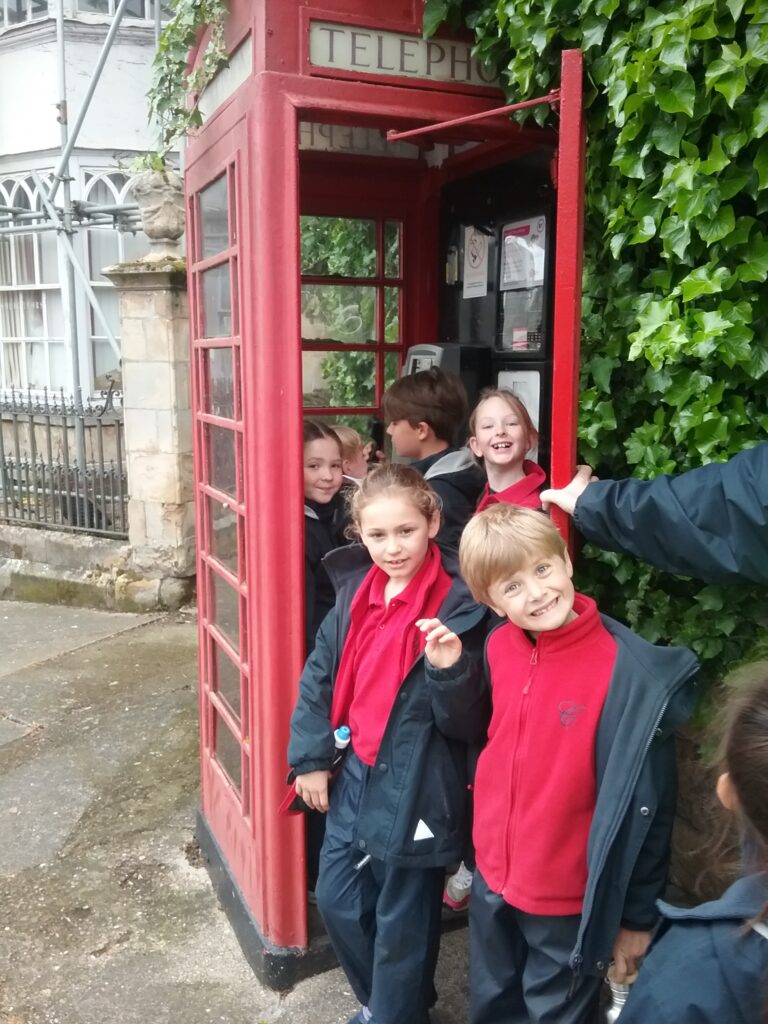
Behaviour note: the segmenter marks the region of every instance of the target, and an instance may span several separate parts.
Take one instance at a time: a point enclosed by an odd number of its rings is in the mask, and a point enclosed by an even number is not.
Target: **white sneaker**
[[[451,909],[455,911],[463,911],[468,907],[473,875],[462,862],[457,870],[448,880],[444,889],[443,902]]]

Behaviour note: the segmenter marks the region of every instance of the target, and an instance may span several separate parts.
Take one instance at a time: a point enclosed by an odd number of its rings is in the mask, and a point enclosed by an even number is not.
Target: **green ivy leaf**
[[[755,156],[754,163],[754,167],[758,176],[758,188],[763,189],[768,187],[768,140],[764,140],[760,145]]]
[[[440,25],[446,20],[448,7],[446,0],[426,0],[423,18],[422,32],[425,37],[431,37]]]
[[[735,214],[731,205],[721,206],[714,216],[709,218],[701,217],[697,218],[695,225],[700,236],[706,243],[712,243],[723,238],[735,228]]]
[[[701,295],[709,295],[716,294],[722,291],[724,282],[729,276],[729,272],[724,268],[715,268],[711,266],[698,267],[685,277],[680,284],[683,301],[687,303]]]
[[[664,250],[672,253],[681,260],[685,259],[691,238],[690,223],[673,214],[663,222],[659,233],[664,243]]]
[[[695,83],[691,75],[686,72],[674,72],[670,78],[670,86],[656,89],[656,100],[661,110],[667,113],[684,113],[692,118],[694,112],[695,96]]]
[[[758,101],[753,111],[752,118],[752,134],[757,138],[762,138],[768,131],[768,96],[764,95]]]

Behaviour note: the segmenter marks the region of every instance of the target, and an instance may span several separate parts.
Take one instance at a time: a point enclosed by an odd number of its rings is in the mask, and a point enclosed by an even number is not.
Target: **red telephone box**
[[[273,987],[286,988],[330,959],[306,900],[303,822],[275,814],[285,790],[288,725],[303,659],[302,415],[363,416],[377,413],[383,390],[398,373],[409,346],[439,340],[449,278],[462,260],[451,252],[446,233],[456,195],[482,192],[484,175],[508,176],[510,197],[531,186],[549,206],[547,273],[551,282],[543,382],[551,482],[565,484],[574,469],[580,319],[583,153],[581,54],[564,53],[560,89],[541,100],[551,108],[550,129],[522,128],[511,119],[499,91],[472,59],[469,41],[420,38],[423,0],[329,0],[288,4],[283,0],[233,0],[226,34],[232,60],[203,95],[204,127],[190,140],[186,156],[200,629],[201,800],[197,833],[223,904],[252,967]],[[340,228],[357,237],[355,261],[333,265],[300,247],[300,238]],[[477,298],[460,297],[460,320]]]

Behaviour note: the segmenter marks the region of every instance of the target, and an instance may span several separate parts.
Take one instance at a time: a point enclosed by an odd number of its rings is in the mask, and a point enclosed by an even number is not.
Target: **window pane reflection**
[[[206,350],[205,356],[208,367],[208,383],[206,407],[207,412],[224,418],[235,419],[234,373],[233,362],[233,348],[214,348]]]
[[[207,437],[208,481],[215,488],[237,499],[236,460],[236,437],[234,432],[222,427],[207,425],[206,430]]]
[[[202,251],[199,258],[203,259],[216,255],[229,247],[228,212],[228,200],[226,174],[222,176],[199,193],[199,201]]]
[[[207,338],[231,336],[232,330],[232,316],[229,263],[227,262],[201,273],[204,329],[203,337]]]
[[[214,711],[215,749],[215,758],[239,792],[241,788],[241,747],[239,742],[230,731],[223,718]]]
[[[366,352],[302,352],[304,405],[308,407],[315,406],[370,406],[374,405],[375,383],[375,356]]]
[[[334,341],[352,344],[368,343],[377,340],[376,329],[376,288],[354,285],[335,285],[303,284],[302,289],[301,326],[303,340],[324,341]]]
[[[208,519],[210,535],[209,544],[211,554],[234,575],[238,576],[238,514],[211,497],[206,497],[206,502],[208,509]]]
[[[240,694],[240,674],[238,669],[218,645],[213,644],[214,675],[216,682],[216,690],[225,700],[235,715],[239,718],[241,705]]]
[[[325,276],[371,277],[376,275],[376,247],[375,222],[371,220],[312,216],[302,216],[300,220],[301,230],[301,272],[308,275]]]
[[[210,576],[214,596],[212,621],[216,623],[221,632],[226,636],[236,651],[240,650],[239,625],[239,593],[222,577],[211,571]]]
[[[385,225],[385,277],[400,277],[400,249],[401,227],[400,222],[387,221]]]

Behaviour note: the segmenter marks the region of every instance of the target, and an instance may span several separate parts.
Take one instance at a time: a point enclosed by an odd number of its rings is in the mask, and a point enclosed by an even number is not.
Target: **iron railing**
[[[11,391],[0,398],[0,521],[28,526],[124,538],[128,536],[127,504],[128,490],[125,463],[123,417],[120,394],[112,383],[102,394],[100,400],[67,397],[64,393]]]

